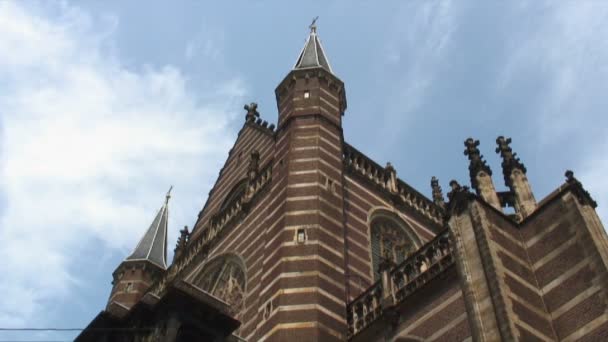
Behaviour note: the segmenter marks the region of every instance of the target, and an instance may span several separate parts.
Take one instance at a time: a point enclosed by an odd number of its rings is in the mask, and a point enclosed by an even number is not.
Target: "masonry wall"
[[[269,196],[279,184],[273,183],[270,189],[260,194],[242,221],[231,227],[222,240],[213,248],[208,257],[204,260],[187,275],[184,279],[191,280],[200,273],[205,264],[213,258],[225,253],[233,253],[241,257],[245,264],[247,281],[246,295],[244,309],[237,317],[242,323],[236,334],[243,337],[250,336],[255,332],[256,324],[261,316],[260,309],[262,305],[260,298],[264,247],[266,243],[264,229],[267,216],[270,212],[269,208],[276,208],[277,201]],[[222,203],[235,185],[247,177],[247,171],[251,152],[256,151],[260,152],[260,169],[273,162],[274,152],[274,140],[273,136],[252,124],[248,123],[241,132],[217,181],[203,210],[193,235],[196,236],[202,232],[202,227],[219,209]]]
[[[608,284],[607,280],[608,272],[605,258],[607,239],[595,212],[590,206],[580,204],[572,192],[565,192],[562,196],[548,202],[534,215],[527,220],[521,230],[522,240],[527,250],[540,293],[551,318],[558,340],[585,340],[594,341],[608,339]]]
[[[193,231],[194,236],[201,232],[196,230],[207,222],[219,209],[223,201],[236,184],[247,177],[247,170],[251,152],[256,151],[260,153],[260,159],[259,164],[261,168],[268,163],[273,157],[274,151],[274,138],[272,134],[268,129],[261,127],[254,123],[246,123],[236,140],[223,167],[219,172],[218,177],[203,208],[200,213]]]
[[[471,334],[464,299],[455,268],[446,272],[443,278],[436,279],[419,290],[414,297],[405,301],[402,306],[398,325],[391,340],[396,341],[461,341],[470,340]]]
[[[423,221],[396,206],[388,194],[384,191],[380,190],[372,183],[353,173],[346,173],[345,178],[345,211],[347,267],[348,274],[347,279],[349,301],[355,298],[374,283],[371,252],[370,217],[375,212],[385,210],[393,213],[409,225],[423,243],[433,238],[436,233],[429,227],[433,224]]]

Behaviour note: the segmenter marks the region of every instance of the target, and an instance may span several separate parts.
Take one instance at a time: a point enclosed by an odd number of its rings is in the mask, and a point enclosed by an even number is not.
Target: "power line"
[[[67,332],[82,331],[86,328],[0,328],[0,332],[3,331],[50,331]],[[115,328],[94,328],[92,327],[85,330],[92,331],[151,331],[156,328],[119,328],[121,327]],[[169,326],[167,329],[171,329]]]

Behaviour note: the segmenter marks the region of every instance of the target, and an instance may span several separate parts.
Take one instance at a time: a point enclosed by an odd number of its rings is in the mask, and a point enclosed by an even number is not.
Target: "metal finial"
[[[311,31],[311,33],[316,33],[316,27],[317,29],[316,22],[317,21],[319,17],[317,15],[312,21],[312,22],[309,26],[309,27]]]
[[[166,204],[167,204],[171,196],[170,194],[173,187],[172,185],[171,185],[166,195]]]

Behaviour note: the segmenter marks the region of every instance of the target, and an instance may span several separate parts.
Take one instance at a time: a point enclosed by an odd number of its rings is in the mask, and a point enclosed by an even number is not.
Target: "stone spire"
[[[522,220],[534,211],[536,207],[536,202],[526,176],[527,171],[524,165],[513,151],[509,145],[512,139],[499,136],[496,140],[497,145],[496,152],[500,154],[503,160],[502,165],[505,185],[509,187],[513,195],[515,210],[519,220]]]
[[[470,161],[469,170],[472,188],[476,190],[477,194],[483,198],[488,203],[498,210],[502,210],[501,204],[496,192],[496,190],[491,177],[492,171],[483,158],[478,147],[480,143],[479,140],[474,140],[472,137],[465,140],[464,144],[466,148],[464,151],[464,155],[468,156]]]
[[[167,242],[168,208],[168,202],[171,196],[169,195],[172,189],[172,185],[166,195],[165,202],[158,212],[152,223],[138,244],[133,252],[126,260],[147,260],[165,269],[167,268],[166,255],[167,257]]]
[[[160,277],[167,268],[167,236],[168,214],[168,202],[170,198],[171,187],[166,195],[164,203],[158,212],[151,224],[137,245],[133,253],[122,262],[113,273],[113,287],[106,310],[120,317],[130,310],[140,299],[148,289],[150,285]]]
[[[431,179],[432,196],[433,202],[437,205],[442,208],[445,208],[445,204],[443,195],[441,187],[438,180],[434,175]]]
[[[333,73],[330,65],[316,31],[317,31],[316,20],[317,22],[318,17],[316,17],[310,26],[310,33],[300,54],[293,68],[294,69],[323,68],[329,72]]]

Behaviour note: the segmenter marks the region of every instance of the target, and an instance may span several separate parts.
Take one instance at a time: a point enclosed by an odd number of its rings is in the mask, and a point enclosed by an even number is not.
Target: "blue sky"
[[[275,87],[293,65],[307,35],[311,18],[319,16],[318,31],[335,72],[346,84],[348,106],[343,125],[346,140],[382,164],[392,162],[401,178],[429,196],[430,176],[437,176],[445,190],[450,178],[468,184],[468,171],[463,142],[469,135],[482,141],[480,148],[494,171],[494,182],[501,191],[504,185],[494,141],[499,134],[513,137],[513,147],[528,168],[528,176],[538,201],[564,181],[564,171],[571,168],[599,203],[599,213],[605,220],[608,165],[608,26],[608,3],[597,1],[386,1],[382,6],[370,1],[324,1],[300,3],[282,1],[194,2],[81,1],[73,2],[0,1],[0,258],[0,294],[0,327],[44,326],[83,327],[103,308],[110,290],[111,272],[128,255],[164,200],[169,185],[175,185],[170,205],[170,255],[180,228],[193,223],[244,119],[243,103],[257,101],[263,118],[276,123]],[[74,334],[0,334],[0,339],[70,339]]]

